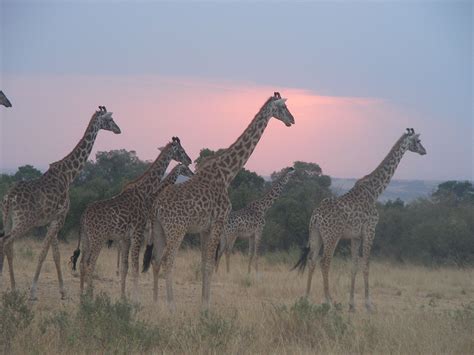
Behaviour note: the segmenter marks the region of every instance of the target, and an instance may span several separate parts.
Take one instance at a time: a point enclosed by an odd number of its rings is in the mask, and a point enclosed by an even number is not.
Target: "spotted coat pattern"
[[[179,247],[186,233],[200,233],[201,239],[202,261],[201,265],[202,279],[202,305],[204,309],[208,309],[210,302],[210,286],[211,278],[215,265],[215,253],[231,208],[231,204],[228,195],[228,186],[240,169],[244,166],[260,139],[271,117],[275,117],[289,126],[294,123],[293,117],[277,92],[269,98],[240,137],[228,148],[201,164],[192,178],[181,184],[171,186],[160,194],[154,206],[153,234],[154,238],[154,247],[153,251],[154,299],[157,300],[158,282],[158,273],[162,266],[166,281],[167,302],[170,309],[174,311],[175,307],[172,284],[172,267]]]
[[[53,258],[56,266],[61,297],[65,298],[65,292],[60,265],[60,258],[57,235],[64,223],[69,207],[69,187],[82,170],[89,156],[98,133],[101,129],[111,131],[117,135],[121,131],[111,117],[112,113],[106,111],[105,107],[99,105],[99,110],[94,113],[82,138],[70,154],[60,161],[51,164],[49,168],[41,177],[32,180],[19,182],[12,187],[4,197],[2,207],[5,235],[0,242],[0,274],[3,267],[3,253],[7,256],[10,272],[11,287],[15,289],[15,282],[13,268],[13,241],[25,234],[34,227],[48,225],[47,235],[44,239],[30,293],[30,299],[36,299],[36,287],[41,268],[50,246],[52,244]]]
[[[248,273],[250,273],[253,260],[255,260],[254,267],[258,274],[258,250],[265,224],[265,214],[281,194],[285,185],[287,184],[294,172],[294,168],[286,168],[281,175],[272,185],[269,191],[261,198],[250,203],[245,207],[239,210],[231,212],[225,227],[218,254],[217,264],[218,266],[222,254],[225,253],[226,261],[226,271],[230,272],[230,255],[235,242],[239,238],[244,238],[249,240],[249,254]]]
[[[377,168],[370,174],[358,180],[350,191],[337,198],[330,198],[323,200],[313,213],[309,225],[309,240],[306,254],[309,261],[309,272],[306,291],[306,296],[309,296],[312,278],[320,249],[323,249],[321,261],[325,298],[327,303],[331,304],[332,300],[330,294],[328,277],[330,264],[336,247],[340,239],[351,239],[352,266],[350,298],[350,310],[355,310],[354,297],[355,276],[357,272],[361,243],[362,247],[363,270],[365,291],[365,303],[368,311],[374,310],[370,299],[368,278],[369,272],[369,258],[378,219],[378,213],[375,205],[378,197],[388,185],[400,161],[407,150],[424,155],[426,151],[419,140],[419,135],[410,130],[400,138]]]
[[[143,242],[144,234],[152,205],[160,190],[160,182],[171,160],[175,160],[186,165],[190,164],[191,160],[182,147],[178,138],[173,137],[172,142],[168,143],[156,159],[143,175],[121,193],[109,199],[93,203],[86,208],[81,219],[81,230],[78,249],[82,240],[83,248],[80,269],[80,289],[82,294],[86,281],[90,292],[92,292],[92,277],[99,254],[105,242],[110,239],[119,241],[121,245],[121,296],[125,297],[126,278],[128,271],[128,257],[131,249],[133,296],[137,299],[139,266],[139,256],[140,248]]]

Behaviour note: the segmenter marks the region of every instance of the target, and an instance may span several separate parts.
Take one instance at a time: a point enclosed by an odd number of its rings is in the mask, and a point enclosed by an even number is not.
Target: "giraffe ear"
[[[111,118],[112,116],[112,112],[106,112],[101,116],[104,118]]]
[[[159,152],[160,151],[162,151],[166,148],[164,147],[158,147]]]

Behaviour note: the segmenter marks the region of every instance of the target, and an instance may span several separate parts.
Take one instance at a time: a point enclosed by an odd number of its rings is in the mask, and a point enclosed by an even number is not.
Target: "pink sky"
[[[407,108],[395,107],[382,99],[325,96],[295,88],[273,87],[241,82],[212,81],[196,78],[149,76],[88,76],[66,75],[61,76],[30,76],[7,78],[8,93],[14,106],[11,110],[1,109],[1,169],[9,171],[22,164],[32,164],[43,169],[51,162],[60,159],[73,148],[85,129],[92,113],[98,105],[106,105],[109,111],[113,111],[115,120],[123,132],[118,137],[106,131],[99,134],[91,158],[99,150],[121,149],[136,150],[140,158],[150,160],[158,154],[157,147],[164,145],[172,136],[177,135],[190,156],[195,160],[201,148],[217,149],[229,146],[241,133],[267,98],[276,90],[289,99],[287,104],[297,123],[289,128],[276,120],[271,120],[260,142],[246,167],[266,176],[297,160],[319,163],[325,174],[340,177],[360,177],[371,171],[383,158],[407,126],[422,132],[422,139],[429,153],[423,157],[407,154],[396,173],[396,178],[438,179],[451,177],[448,169],[445,174],[431,170],[438,166],[435,148],[444,148],[431,142],[438,132],[452,133],[449,126],[442,127],[425,119]]]

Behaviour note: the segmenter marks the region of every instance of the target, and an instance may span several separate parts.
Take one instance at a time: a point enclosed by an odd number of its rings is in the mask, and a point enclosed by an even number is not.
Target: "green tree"
[[[25,166],[20,166],[17,171],[14,175],[14,177],[13,177],[15,181],[24,181],[34,179],[42,176],[42,172],[31,165],[23,165]]]

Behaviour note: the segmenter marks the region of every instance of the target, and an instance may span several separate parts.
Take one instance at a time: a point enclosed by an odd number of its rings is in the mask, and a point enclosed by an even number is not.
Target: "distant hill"
[[[444,181],[428,180],[392,180],[383,194],[379,197],[379,201],[383,202],[399,198],[405,202],[409,202],[420,197],[428,197],[437,187],[437,186]],[[355,183],[357,179],[332,178],[332,191],[338,196],[347,192]]]

